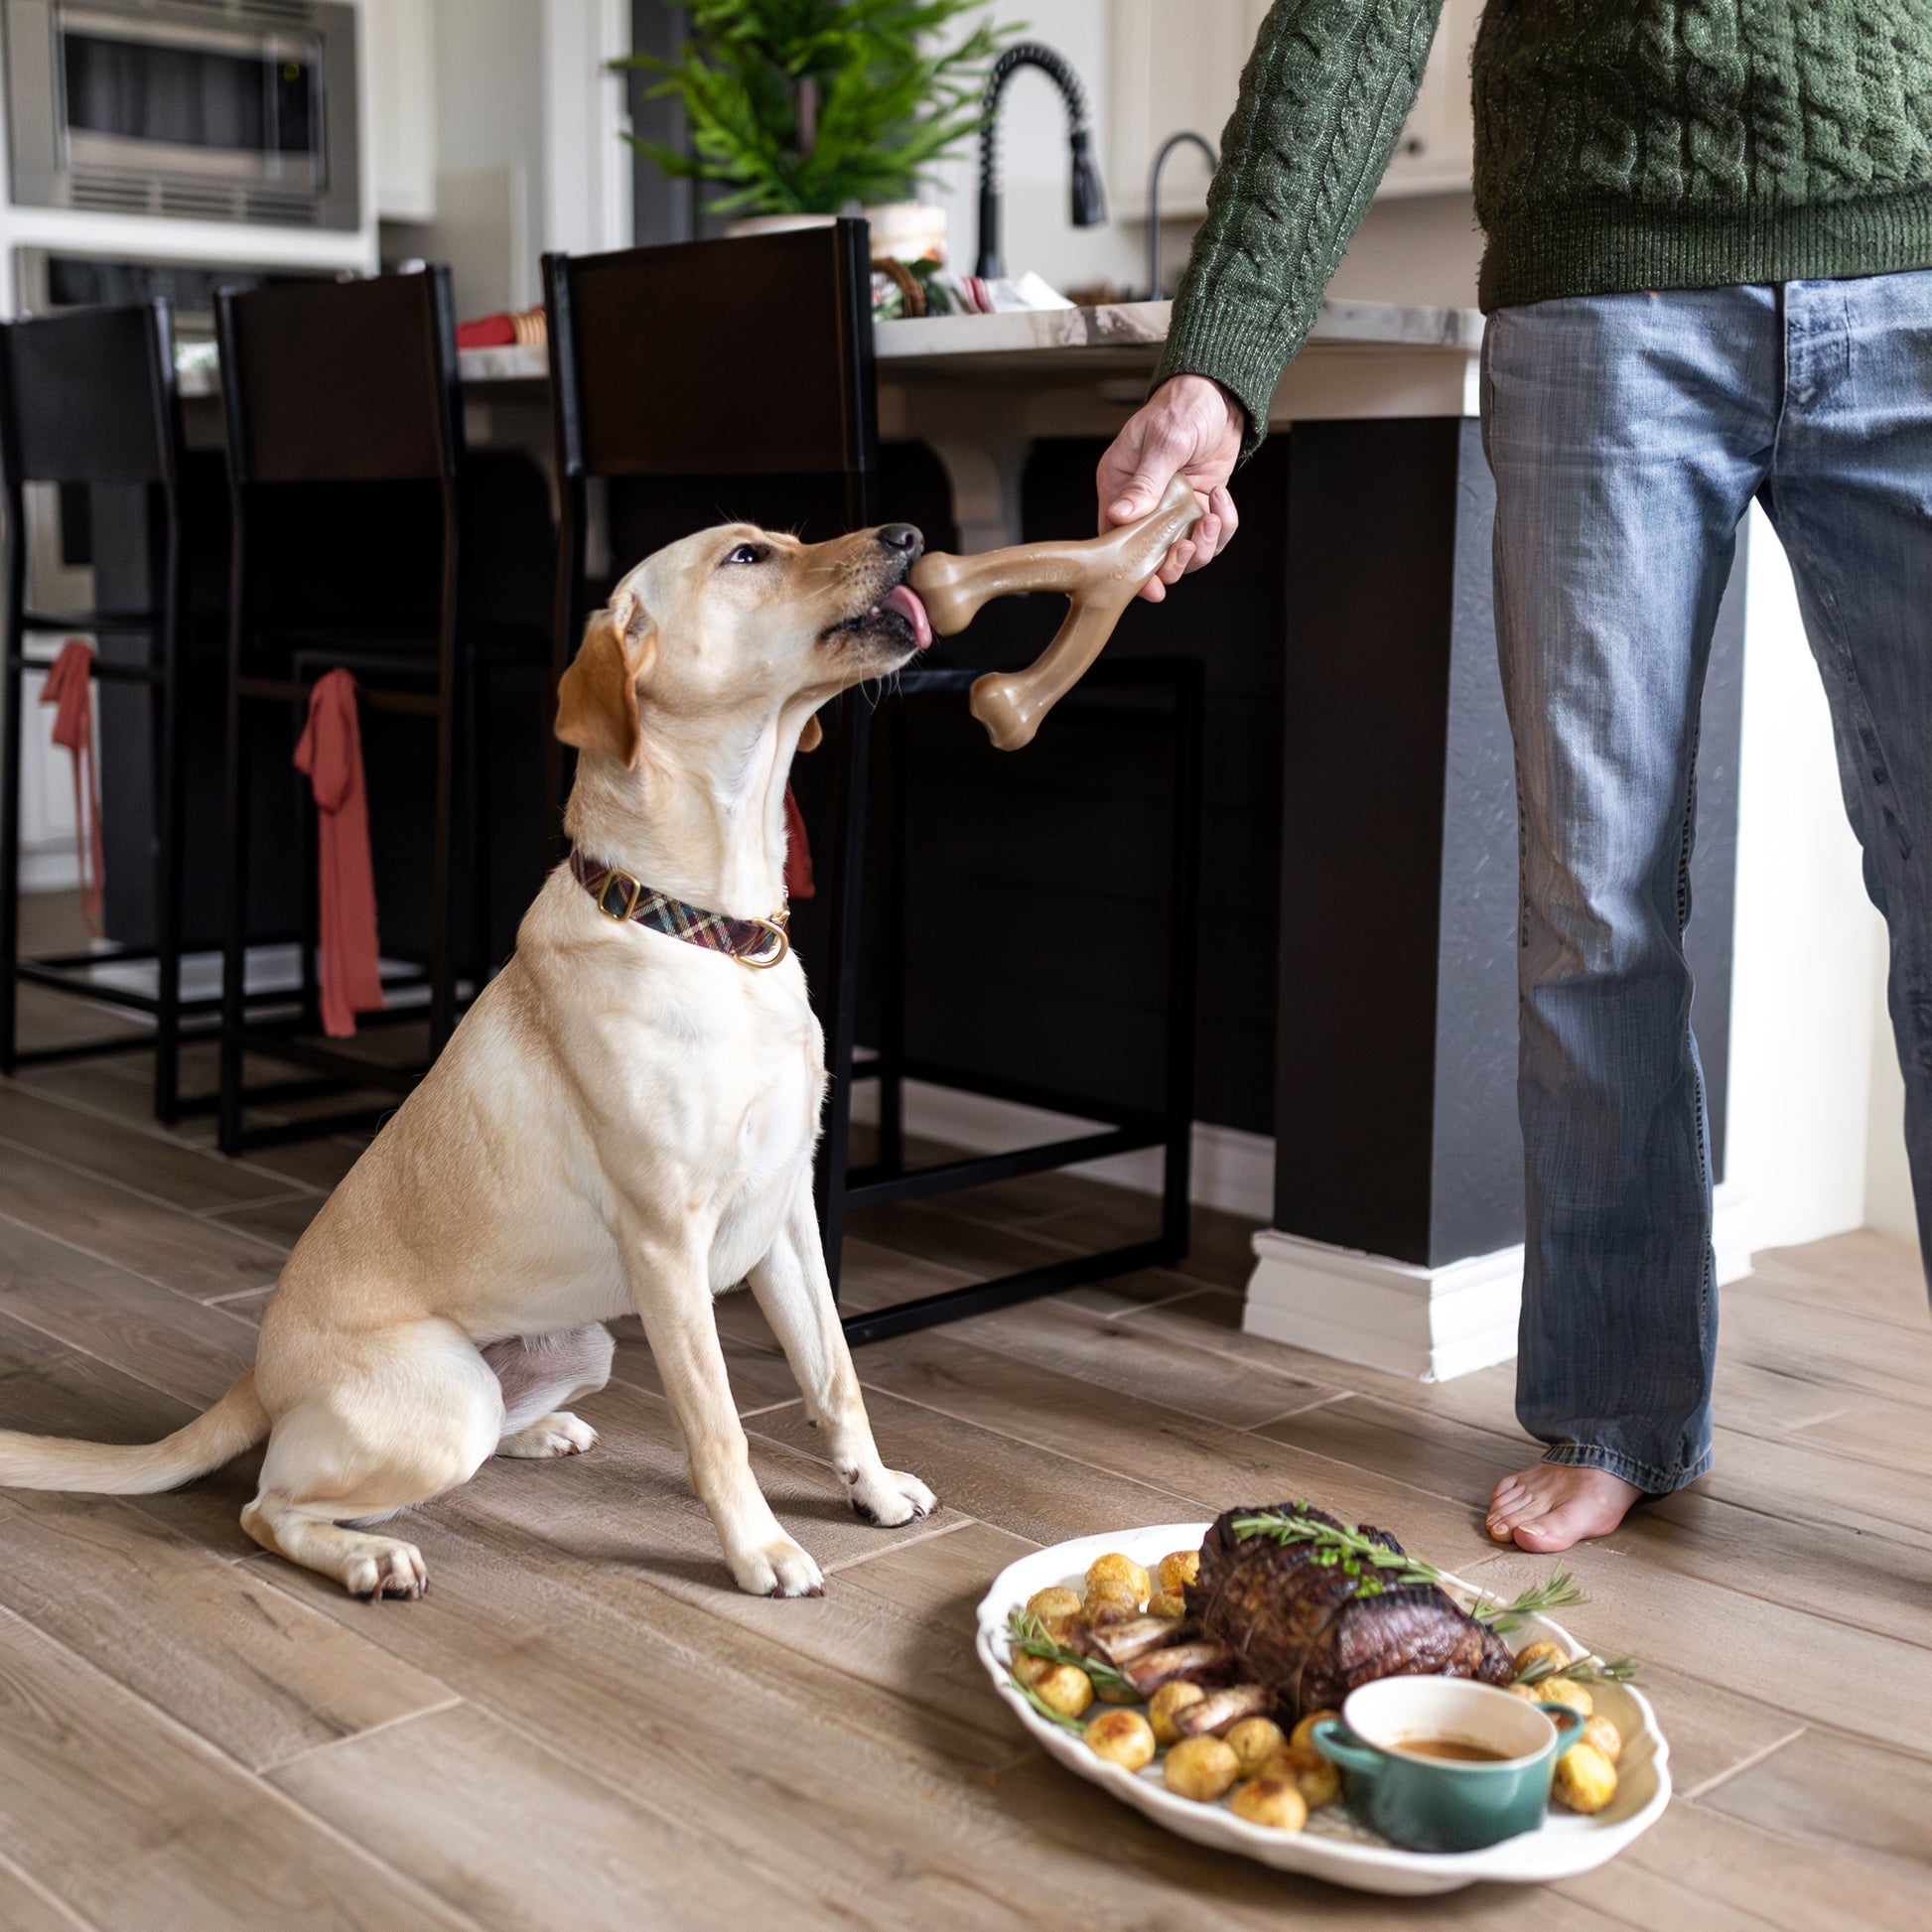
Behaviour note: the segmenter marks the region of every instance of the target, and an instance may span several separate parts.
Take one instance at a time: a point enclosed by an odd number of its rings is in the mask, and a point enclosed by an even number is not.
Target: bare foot
[[[1562,1552],[1580,1541],[1611,1534],[1643,1490],[1603,1470],[1540,1462],[1504,1478],[1493,1491],[1487,1519],[1488,1532],[1495,1540],[1538,1553]]]

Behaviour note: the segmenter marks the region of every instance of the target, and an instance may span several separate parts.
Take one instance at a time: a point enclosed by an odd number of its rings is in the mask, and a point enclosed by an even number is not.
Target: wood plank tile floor
[[[626,1323],[612,1387],[582,1406],[604,1445],[581,1461],[489,1463],[466,1489],[410,1517],[436,1585],[422,1603],[362,1604],[255,1550],[236,1526],[251,1461],[172,1495],[121,1500],[0,1491],[0,1928],[503,1928],[804,1925],[928,1928],[1464,1924],[1532,1928],[1932,1928],[1932,1327],[1915,1253],[1866,1233],[1770,1255],[1725,1298],[1717,1470],[1572,1561],[1592,1601],[1574,1621],[1607,1652],[1639,1652],[1672,1741],[1681,1798],[1631,1854],[1589,1877],[1538,1892],[1486,1887],[1432,1901],[1375,1901],[1212,1857],[1151,1828],[1040,1757],[987,1690],[969,1653],[973,1604],[999,1567],[1038,1542],[1306,1493],[1504,1589],[1548,1568],[1486,1542],[1479,1510],[1494,1475],[1522,1455],[1507,1368],[1421,1387],[1242,1335],[1238,1323],[1247,1228],[1203,1213],[1192,1260],[860,1353],[885,1453],[937,1488],[944,1511],[908,1534],[856,1524],[803,1423],[792,1382],[748,1297],[721,1303],[735,1384],[766,1493],[831,1574],[821,1601],[757,1602],[731,1590],[635,1323]],[[334,1139],[235,1164],[151,1123],[144,1053],[0,1081],[0,1427],[134,1442],[174,1429],[238,1371],[281,1259],[358,1149]],[[1151,1204],[1089,1180],[1049,1176],[861,1218],[847,1256],[850,1300],[875,1303],[1128,1234]],[[40,1038],[98,1017],[29,992],[25,1017]]]

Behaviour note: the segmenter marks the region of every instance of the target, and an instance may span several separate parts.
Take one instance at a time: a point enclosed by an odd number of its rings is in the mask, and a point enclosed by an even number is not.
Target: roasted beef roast
[[[1230,1676],[1265,1688],[1286,1723],[1322,1709],[1338,1709],[1348,1692],[1365,1683],[1400,1674],[1466,1677],[1502,1686],[1514,1679],[1513,1659],[1504,1643],[1433,1585],[1398,1586],[1366,1564],[1323,1563],[1310,1544],[1283,1543],[1264,1533],[1238,1539],[1232,1522],[1263,1511],[1242,1507],[1218,1517],[1201,1546],[1198,1578],[1185,1591],[1189,1621],[1204,1639],[1224,1644],[1238,1662]],[[1337,1519],[1305,1503],[1272,1506],[1340,1529]],[[1402,1547],[1387,1533],[1362,1524],[1358,1533],[1398,1556]]]

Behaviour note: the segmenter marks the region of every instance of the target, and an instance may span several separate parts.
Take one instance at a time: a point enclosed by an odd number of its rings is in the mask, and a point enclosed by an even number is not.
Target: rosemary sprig
[[[1530,1587],[1508,1604],[1497,1604],[1485,1594],[1471,1609],[1471,1615],[1501,1634],[1515,1631],[1531,1615],[1540,1614],[1550,1609],[1578,1605],[1588,1600],[1575,1580],[1560,1565],[1543,1584]]]
[[[1386,1589],[1427,1586],[1449,1588],[1448,1575],[1425,1560],[1387,1550],[1356,1530],[1323,1523],[1305,1514],[1306,1503],[1294,1510],[1276,1509],[1235,1518],[1231,1526],[1238,1539],[1265,1534],[1284,1544],[1308,1544],[1314,1564],[1335,1568],[1358,1582],[1356,1595],[1368,1598]],[[1525,1617],[1550,1608],[1580,1604],[1588,1600],[1561,1566],[1544,1584],[1531,1587],[1510,1603],[1500,1605],[1485,1595],[1479,1597],[1469,1614],[1501,1633],[1518,1628]]]
[[[1070,1664],[1084,1671],[1098,1690],[1107,1689],[1125,1692],[1138,1698],[1139,1694],[1121,1671],[1101,1658],[1083,1655],[1051,1638],[1040,1618],[1022,1609],[1015,1609],[1010,1616],[1009,1632],[1011,1648],[1057,1663]]]
[[[1538,1658],[1518,1670],[1516,1681],[1526,1685],[1536,1685],[1552,1678],[1559,1678],[1580,1683],[1606,1682],[1622,1684],[1637,1681],[1640,1667],[1636,1658],[1628,1656],[1606,1662],[1591,1658],[1584,1658],[1561,1664],[1549,1657]]]

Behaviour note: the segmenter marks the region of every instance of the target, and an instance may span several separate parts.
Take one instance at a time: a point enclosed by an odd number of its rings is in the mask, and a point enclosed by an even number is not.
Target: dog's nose
[[[877,540],[889,550],[902,555],[908,563],[917,559],[923,551],[923,535],[917,527],[902,522],[881,526],[876,532]]]

